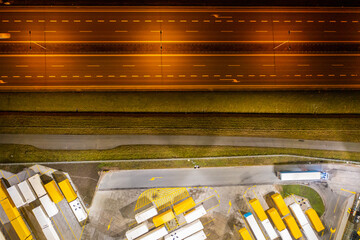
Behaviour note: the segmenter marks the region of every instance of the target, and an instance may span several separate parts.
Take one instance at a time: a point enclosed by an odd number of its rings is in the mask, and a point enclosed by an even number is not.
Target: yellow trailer
[[[261,222],[267,219],[267,216],[265,212],[258,199],[255,198],[249,201],[249,202],[256,214],[260,220]]]
[[[11,201],[11,200],[7,198],[3,200],[0,203],[5,213],[10,221],[19,217],[20,215],[19,211],[18,210],[15,206]]]
[[[196,205],[193,199],[191,198],[193,197],[190,197],[180,203],[176,205],[175,204],[173,208],[175,213],[177,215],[178,215],[196,206]]]
[[[243,228],[239,230],[239,232],[243,240],[252,240],[252,238],[249,232],[246,228]]]
[[[270,208],[272,209],[267,210],[267,212],[269,215],[271,219],[278,231],[280,231],[280,232],[286,228],[286,227],[278,212],[275,208]]]
[[[54,203],[57,203],[61,201],[64,197],[59,189],[56,184],[54,180],[53,180],[48,183],[44,185],[45,188],[51,199]]]
[[[302,237],[302,234],[294,218],[290,215],[284,218],[284,220],[286,223],[292,235],[295,239],[300,239],[298,238]]]
[[[325,229],[324,226],[321,221],[318,215],[314,209],[311,208],[305,211],[305,212],[308,217],[310,220],[314,228],[317,232],[319,232]]]
[[[171,208],[170,210],[169,210],[158,215],[153,218],[153,222],[155,226],[156,227],[160,226],[171,220],[175,218],[175,216]]]
[[[72,186],[69,181],[69,179],[66,179],[58,183],[59,186],[61,190],[67,201],[67,202],[71,202],[75,200],[77,197],[77,195],[74,190]]]
[[[6,188],[1,180],[0,181],[0,201],[4,199],[9,197],[8,193],[6,189]]]
[[[288,215],[290,212],[290,211],[282,197],[279,193],[275,193],[277,194],[273,194],[271,197],[276,205],[281,215],[284,216]]]
[[[33,238],[29,229],[22,218],[23,217],[19,217],[11,221],[12,228],[13,227],[20,240],[28,240],[33,239]]]

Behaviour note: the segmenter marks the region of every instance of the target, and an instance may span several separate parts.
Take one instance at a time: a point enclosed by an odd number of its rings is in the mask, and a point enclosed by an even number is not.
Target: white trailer
[[[47,194],[39,198],[40,201],[42,205],[45,210],[45,211],[50,218],[56,215],[59,211],[54,202],[52,202]]]
[[[35,194],[27,180],[24,181],[18,184],[18,187],[20,191],[24,197],[26,201],[26,203],[30,203],[36,200],[36,198]]]
[[[184,239],[187,240],[205,240],[207,238],[203,230],[200,231]]]
[[[41,180],[39,175],[37,174],[33,176],[29,178],[28,177],[28,182],[29,181],[37,196],[39,198],[47,194],[46,190],[44,188]]]
[[[285,230],[279,231],[278,232],[282,240],[292,240],[292,238],[288,230],[287,229],[283,229]]]
[[[303,226],[302,225],[302,229],[307,239],[310,240],[310,239],[313,240],[318,240],[318,238],[314,231],[310,225],[311,224],[307,224]]]
[[[8,192],[12,200],[17,208],[24,206],[26,203],[25,199],[20,192],[17,186],[18,185],[15,185],[8,188],[7,189]]]
[[[56,231],[52,225],[47,228],[42,229],[45,236],[47,240],[60,240],[60,239]]]
[[[32,211],[40,226],[47,240],[60,240],[60,239],[56,231],[53,226],[51,221],[48,217],[44,212],[43,208],[40,206],[37,207],[32,210]]]
[[[316,171],[280,171],[278,173],[280,180],[288,181],[295,180],[326,180],[329,178],[328,173],[324,172]]]
[[[244,214],[244,216],[257,240],[266,240],[264,235],[261,230],[252,213],[251,212],[247,212],[249,213]]]
[[[197,220],[193,222],[184,226],[165,236],[164,240],[174,240],[172,239],[180,240],[184,239],[189,236],[203,229],[203,226],[200,220]]]
[[[266,220],[262,221],[262,224],[267,234],[270,238],[272,240],[276,239],[277,237],[278,239],[278,235],[273,227],[270,222],[269,219],[264,219]]]
[[[157,215],[158,213],[157,208],[156,210],[156,206],[153,206],[140,212],[135,215],[135,218],[138,224],[147,220]]]
[[[149,230],[149,229],[146,222],[144,222],[129,230],[125,233],[127,240],[133,240],[148,232]]]
[[[309,224],[309,223],[306,217],[301,208],[297,203],[294,203],[290,205],[289,206],[295,216],[296,219],[300,226],[305,226],[303,225]]]
[[[165,236],[169,232],[166,229],[166,227],[160,227],[151,231],[137,239],[138,240],[157,240]]]
[[[73,201],[69,203],[70,206],[75,216],[79,222],[80,222],[84,221],[87,217],[87,213],[81,203],[79,199],[80,198],[78,198]]]
[[[207,213],[204,207],[202,206],[204,205],[201,205],[197,207],[193,210],[184,215],[185,221],[188,223],[190,223],[203,216]]]

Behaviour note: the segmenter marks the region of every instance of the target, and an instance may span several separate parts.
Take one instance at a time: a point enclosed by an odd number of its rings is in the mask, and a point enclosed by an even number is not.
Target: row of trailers
[[[73,187],[70,182],[66,177],[57,183],[50,177],[51,181],[44,183],[38,173],[22,182],[13,186],[9,186],[8,182],[1,178],[0,187],[0,203],[11,224],[20,240],[26,240],[35,239],[28,225],[21,214],[19,210],[23,207],[31,205],[31,210],[39,225],[46,239],[51,240],[60,240],[60,239],[50,219],[58,213],[59,211],[56,205],[58,203],[65,198],[69,204],[76,218],[80,222],[86,219],[87,215]]]
[[[249,201],[250,204],[261,224],[266,234],[262,230],[260,226],[251,212],[244,214],[244,216],[251,230],[252,234],[245,228],[240,229],[239,232],[244,240],[250,240],[254,239],[259,240],[266,240],[265,235],[266,235],[272,240],[280,238],[286,240],[298,239],[303,236],[302,231],[308,240],[318,240],[317,236],[313,230],[313,228],[318,232],[324,231],[324,227],[320,219],[315,210],[311,208],[307,210],[305,215],[300,206],[296,203],[289,205],[291,211],[289,209],[285,202],[280,194],[276,193],[271,196],[271,197],[275,204],[277,209],[271,208],[265,212],[258,199],[253,199]],[[275,227],[275,229],[268,218],[269,215]],[[284,221],[289,229],[290,234],[285,225]],[[311,228],[308,218],[313,226]],[[291,212],[295,216],[295,218],[291,215]]]
[[[190,197],[180,203],[173,206],[173,208],[159,214],[155,205],[135,215],[135,219],[138,225],[126,232],[126,236],[127,240],[157,240],[161,238],[165,240],[205,240],[206,236],[203,230],[204,228],[199,218],[203,216],[207,213],[202,204],[197,206],[192,198]],[[168,229],[165,227],[166,223],[174,219],[179,215],[183,215],[186,223],[181,227],[169,233]]]

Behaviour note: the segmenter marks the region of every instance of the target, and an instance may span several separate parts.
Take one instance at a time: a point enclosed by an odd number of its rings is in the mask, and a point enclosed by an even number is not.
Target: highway
[[[0,8],[0,32],[9,32],[12,38],[0,40],[0,91],[17,90],[128,90],[136,89],[187,90],[288,89],[351,89],[360,88],[359,55],[357,51],[360,41],[360,8],[214,8],[140,8],[115,7],[110,8],[72,7],[31,7],[27,8]]]

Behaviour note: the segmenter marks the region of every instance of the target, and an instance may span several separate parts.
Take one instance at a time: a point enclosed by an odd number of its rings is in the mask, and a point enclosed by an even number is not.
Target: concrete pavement
[[[20,144],[31,145],[41,149],[64,150],[81,150],[94,149],[101,150],[114,148],[123,145],[187,145],[210,146],[227,146],[250,147],[290,148],[339,151],[360,152],[360,143],[335,141],[306,140],[296,139],[274,138],[246,137],[220,136],[206,136],[184,135],[63,135],[29,134],[0,134],[0,144]]]

